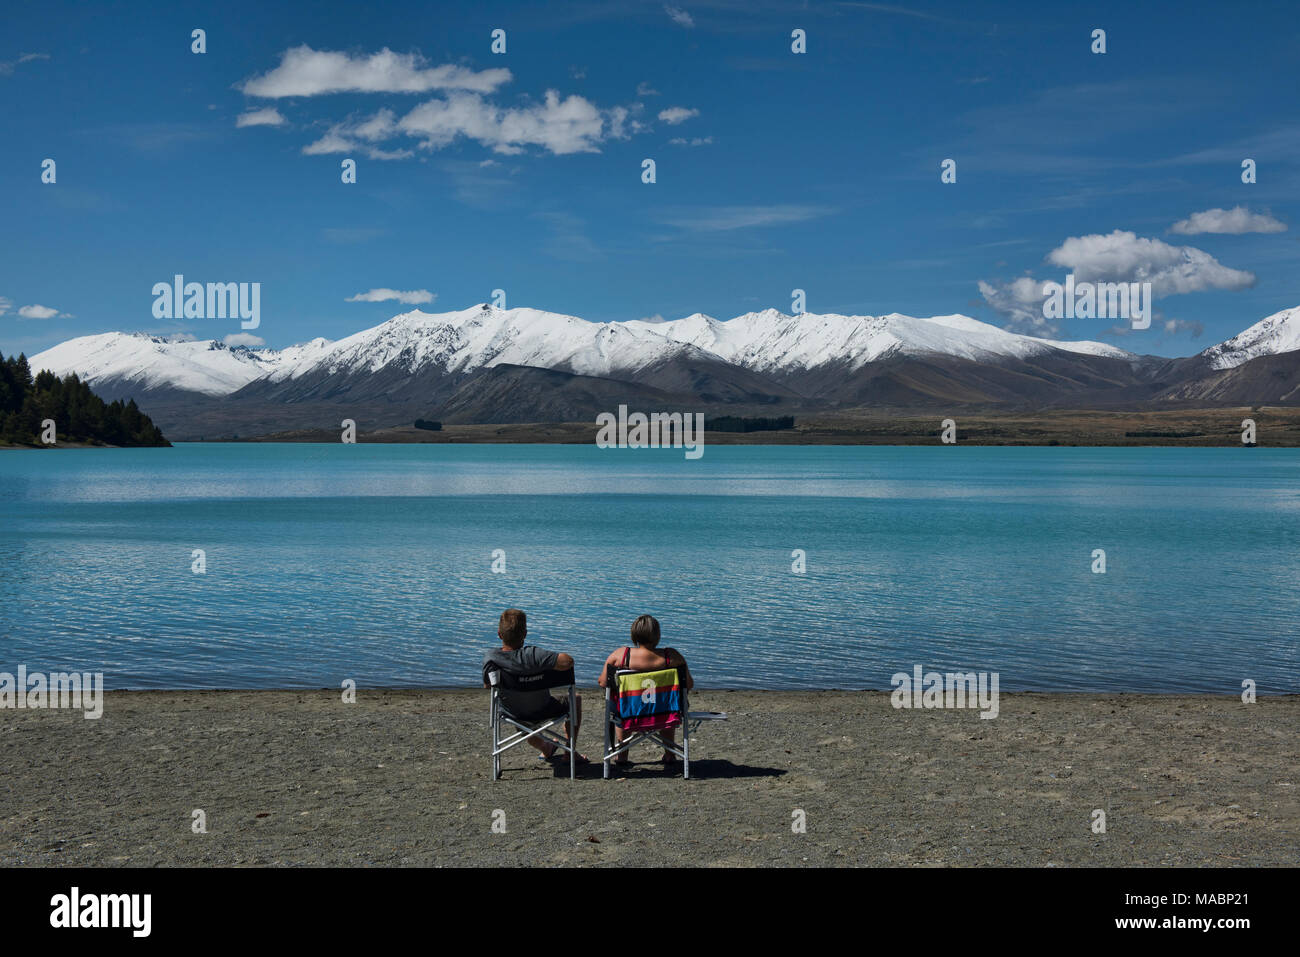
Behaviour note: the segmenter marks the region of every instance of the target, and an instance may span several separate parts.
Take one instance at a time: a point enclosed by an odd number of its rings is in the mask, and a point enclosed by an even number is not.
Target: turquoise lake
[[[337,688],[346,678],[365,686],[477,686],[482,651],[495,643],[496,617],[508,605],[529,613],[530,641],[574,654],[582,683],[593,683],[601,663],[643,612],[661,619],[665,641],[685,653],[700,686],[743,688],[888,688],[897,671],[997,671],[1003,689],[1239,693],[1246,678],[1263,694],[1300,692],[1300,450],[884,447],[710,447],[694,462],[677,450],[625,450],[553,445],[186,444],[171,449],[0,451],[0,671],[103,671],[107,688]],[[205,551],[206,573],[191,570],[196,548]],[[1105,551],[1105,574],[1093,573],[1095,549]],[[805,552],[806,572],[792,572],[795,549]],[[504,551],[504,573],[493,573],[494,551]]]

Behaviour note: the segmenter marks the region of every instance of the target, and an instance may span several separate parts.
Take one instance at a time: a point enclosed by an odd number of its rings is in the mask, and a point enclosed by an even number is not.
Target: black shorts
[[[518,712],[511,709],[502,702],[505,712],[519,721],[536,722],[561,717],[567,717],[569,713],[569,705],[567,699],[558,699],[550,696],[549,703],[534,711]]]

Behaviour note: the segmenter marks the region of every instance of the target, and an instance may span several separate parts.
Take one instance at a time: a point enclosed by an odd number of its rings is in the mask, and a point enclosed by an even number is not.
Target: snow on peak
[[[1208,360],[1212,368],[1221,370],[1235,367],[1257,357],[1300,350],[1300,306],[1274,313],[1237,335],[1205,350],[1200,355]]]
[[[268,367],[265,354],[252,350],[228,347],[217,341],[114,332],[81,337],[66,341],[32,357],[29,361],[33,371],[47,369],[61,376],[76,372],[92,387],[101,381],[120,380],[137,384],[143,389],[175,388],[210,395],[227,395],[265,374]]]
[[[771,308],[723,321],[700,313],[669,321],[592,322],[579,317],[529,308],[500,309],[482,302],[462,310],[434,314],[415,309],[335,342],[320,338],[279,350],[228,347],[219,342],[112,333],[74,338],[32,358],[33,369],[48,368],[61,375],[76,371],[93,384],[119,379],[148,388],[176,388],[212,395],[227,395],[260,378],[277,383],[314,373],[368,375],[387,369],[410,375],[428,369],[449,373],[465,373],[502,364],[548,368],[585,375],[617,377],[676,356],[725,362],[762,373],[795,373],[835,363],[854,371],[867,363],[892,356],[950,356],[978,360],[1035,356],[1055,350],[1125,358],[1131,354],[1097,342],[1059,342],[1015,334],[960,314],[922,318],[893,313],[877,317],[806,313],[790,315]]]
[[[925,319],[894,313],[881,316],[853,316],[805,313],[790,316],[772,308],[742,315],[725,322],[700,323],[694,316],[654,326],[661,334],[709,350],[725,360],[760,372],[808,370],[829,363],[845,363],[852,369],[894,355],[918,356],[937,355],[982,360],[1005,357],[1027,357],[1058,349],[1080,353],[1128,358],[1128,352],[1096,342],[1067,343],[1014,334],[964,315],[939,316]]]

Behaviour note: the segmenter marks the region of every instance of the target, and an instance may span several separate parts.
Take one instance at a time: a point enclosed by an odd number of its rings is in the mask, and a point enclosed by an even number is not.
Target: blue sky
[[[0,351],[33,353],[72,336],[120,329],[220,338],[240,332],[237,320],[155,320],[151,286],[180,272],[191,282],[261,282],[260,341],[277,348],[317,336],[337,339],[413,307],[442,312],[485,301],[500,287],[509,306],[532,306],[604,321],[791,308],[791,289],[804,288],[809,312],[940,314],[962,312],[1021,332],[1109,341],[1136,352],[1191,355],[1273,312],[1300,304],[1300,18],[1289,3],[1033,5],[717,2],[625,3],[296,4],[122,4],[8,3],[0,39],[0,179],[6,228],[0,265]],[[1067,274],[1155,281],[1157,319],[1142,333],[1094,318],[1045,323],[1027,288]],[[957,183],[939,182],[943,159],[957,160]],[[344,158],[357,160],[357,183],[339,181]],[[1241,183],[1242,159],[1257,161],[1257,183]],[[791,30],[806,30],[807,53],[791,52]],[[1106,54],[1091,53],[1093,29],[1106,30]],[[206,30],[206,53],[191,53],[193,29]],[[41,183],[43,159],[56,160],[56,183]],[[641,182],[643,159],[655,160],[657,183]],[[372,290],[400,290],[408,301],[378,301]],[[506,30],[506,54],[490,52],[496,28]]]

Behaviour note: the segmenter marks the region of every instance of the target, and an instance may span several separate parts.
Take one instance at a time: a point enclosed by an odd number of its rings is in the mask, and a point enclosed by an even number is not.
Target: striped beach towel
[[[623,673],[618,675],[618,713],[623,723],[624,730],[654,730],[674,727],[681,723],[682,700],[677,670],[673,668],[659,671]]]

